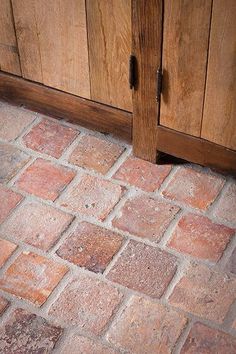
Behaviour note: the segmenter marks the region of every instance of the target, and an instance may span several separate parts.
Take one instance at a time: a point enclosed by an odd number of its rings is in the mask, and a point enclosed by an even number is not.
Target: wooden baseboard
[[[127,141],[131,141],[132,133],[132,113],[101,104],[85,99],[36,83],[8,74],[0,72],[0,99],[19,105],[21,104],[30,109],[58,118],[63,118],[67,120],[75,122],[85,127],[102,132],[111,133],[117,136],[121,137]]]
[[[210,167],[218,170],[227,172],[236,175],[236,151],[234,151],[206,140],[175,131],[171,129],[159,126],[157,128],[157,151],[163,152],[201,165]]]

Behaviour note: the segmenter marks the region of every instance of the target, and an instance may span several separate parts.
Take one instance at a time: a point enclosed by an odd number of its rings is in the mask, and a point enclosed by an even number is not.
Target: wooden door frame
[[[161,67],[162,47],[163,15],[164,8],[163,4],[163,0],[132,0],[132,53],[135,57],[137,66],[136,76],[136,83],[133,92],[133,149],[135,156],[154,163],[157,161],[159,151],[202,165],[207,166],[226,171],[229,173],[236,174],[236,151],[224,147],[201,138],[196,137],[167,128],[159,125],[159,118],[160,104],[156,100],[156,73],[158,68]]]

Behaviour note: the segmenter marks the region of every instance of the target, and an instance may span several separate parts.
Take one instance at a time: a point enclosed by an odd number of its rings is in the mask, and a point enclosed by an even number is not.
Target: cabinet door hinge
[[[160,98],[162,90],[162,80],[163,76],[162,71],[160,68],[157,70],[156,77],[157,82],[156,93],[156,101],[159,102],[160,102]]]
[[[136,59],[134,55],[130,55],[129,62],[129,83],[130,89],[133,89],[135,85],[135,65]]]

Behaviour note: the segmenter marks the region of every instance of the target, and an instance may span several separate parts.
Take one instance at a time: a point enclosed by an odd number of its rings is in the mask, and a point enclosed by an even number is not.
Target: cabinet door
[[[209,58],[208,63],[206,89],[204,110],[201,137],[234,150],[236,150],[236,22],[236,0],[214,0],[213,5],[210,39]]]
[[[21,75],[21,72],[19,60],[16,40],[13,20],[12,13],[11,4],[10,0],[0,0],[0,70],[15,74],[16,75]]]
[[[90,98],[89,68],[88,57],[85,0],[12,0],[14,18],[18,43],[23,77],[79,96]]]
[[[160,110],[160,124],[181,132],[196,136],[200,136],[204,94],[209,35],[209,31],[211,14],[211,0],[164,0],[163,53],[162,65],[163,71],[163,92]]]

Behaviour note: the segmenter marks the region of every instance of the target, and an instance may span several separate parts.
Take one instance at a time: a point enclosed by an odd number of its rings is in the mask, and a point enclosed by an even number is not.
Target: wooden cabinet
[[[1,0],[0,5],[0,93],[0,98],[20,103],[44,113],[75,120],[84,125],[105,132],[111,132],[130,140],[132,135],[134,154],[153,163],[162,152],[204,165],[217,167],[236,173],[236,28],[235,24],[236,12],[236,0],[61,0]],[[129,69],[129,58],[132,53],[134,59]],[[2,72],[11,73],[20,77],[7,75]],[[130,90],[129,77],[134,88]]]

